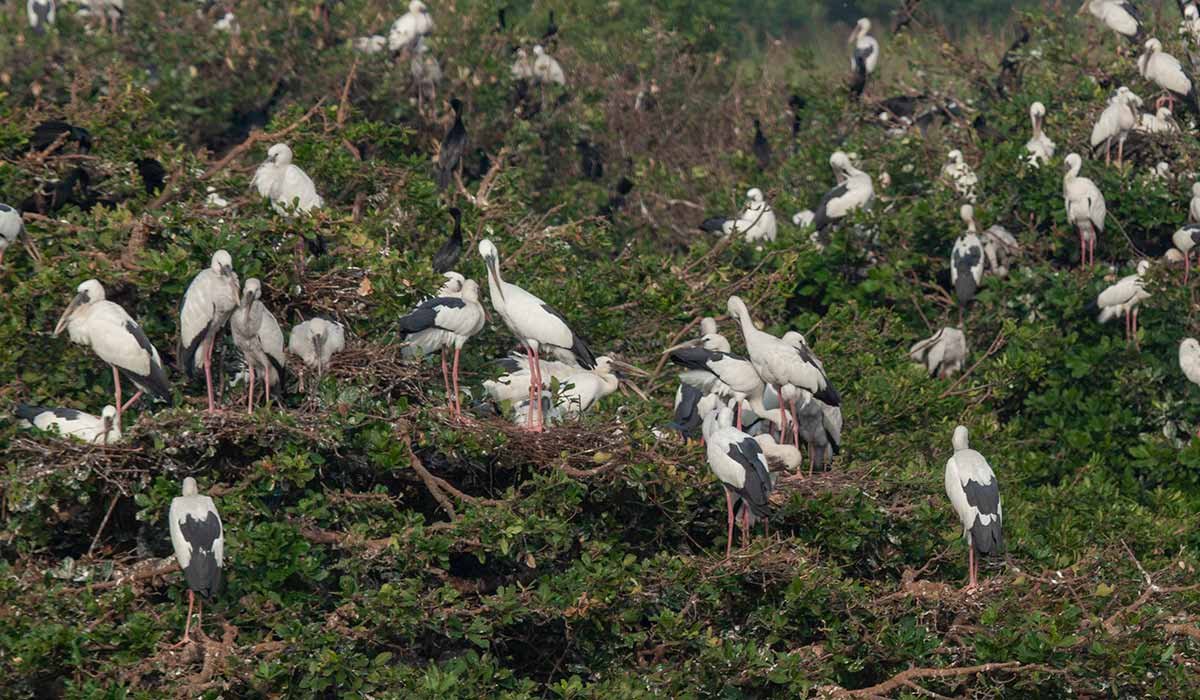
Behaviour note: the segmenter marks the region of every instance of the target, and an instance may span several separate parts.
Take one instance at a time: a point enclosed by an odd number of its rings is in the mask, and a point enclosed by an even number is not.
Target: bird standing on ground
[[[275,387],[276,395],[281,397],[284,389],[286,362],[283,333],[276,319],[261,301],[261,282],[255,278],[248,278],[245,282],[238,308],[230,317],[231,332],[235,345],[242,353],[248,374],[247,413],[252,413],[256,370],[260,373],[264,387],[264,404],[269,407],[272,387]]]
[[[973,205],[966,204],[961,207],[960,216],[967,225],[967,231],[958,237],[953,246],[951,256],[951,277],[961,312],[974,298],[983,277],[984,260],[983,245],[977,233]]]
[[[441,350],[441,365],[446,392],[453,417],[457,420],[463,420],[458,385],[460,351],[464,344],[483,329],[485,322],[484,310],[479,300],[479,286],[474,280],[466,280],[459,295],[451,297],[436,297],[424,301],[406,316],[400,318],[398,322],[402,342],[423,354],[430,354],[436,349]],[[447,352],[452,347],[454,351],[452,376],[447,371]],[[453,389],[449,379],[453,376]]]
[[[774,241],[777,235],[777,221],[774,211],[766,201],[761,190],[757,188],[751,188],[747,193],[745,208],[734,218],[718,217],[707,219],[700,225],[702,230],[725,235],[741,233],[747,242]]]
[[[978,556],[999,554],[1003,548],[1002,509],[998,482],[987,460],[978,452],[969,448],[969,436],[967,428],[961,425],[956,427],[953,436],[954,455],[948,459],[945,469],[945,487],[947,495],[962,525],[969,552],[969,576],[968,591],[977,587]]]
[[[288,350],[299,357],[307,367],[316,369],[319,377],[323,375],[332,357],[343,350],[345,346],[344,330],[340,323],[316,317],[295,325],[289,335]]]
[[[1029,163],[1035,166],[1048,162],[1053,156],[1055,151],[1055,144],[1044,132],[1044,121],[1046,110],[1044,105],[1040,102],[1034,102],[1030,107],[1029,111],[1032,124],[1033,135],[1024,147],[1029,154]]]
[[[851,86],[852,95],[859,97],[864,94],[868,78],[875,71],[879,58],[879,42],[870,34],[871,28],[871,21],[866,18],[860,18],[847,41],[853,47],[850,59],[850,64],[853,75]]]
[[[951,327],[944,327],[932,336],[916,343],[909,350],[909,356],[915,361],[925,366],[931,377],[948,378],[962,369],[967,355],[967,346],[965,334],[961,330]]]
[[[202,626],[203,600],[210,600],[221,591],[224,557],[223,527],[216,506],[210,497],[199,494],[195,478],[187,477],[183,482],[181,495],[172,500],[169,511],[169,524],[171,539],[176,559],[184,573],[188,588],[189,606],[183,639],[177,645],[183,645],[189,642],[190,624],[196,592],[202,597],[198,607],[198,627]]]
[[[45,431],[56,430],[61,436],[74,438],[88,443],[109,445],[119,442],[123,436],[115,407],[111,405],[105,406],[100,417],[69,408],[48,408],[39,406],[22,404],[17,406],[14,411],[23,426]]]
[[[269,148],[267,157],[255,172],[251,183],[262,197],[270,199],[273,209],[278,213],[286,216],[297,212],[308,213],[312,210],[323,206],[323,199],[317,192],[313,180],[298,166],[293,163],[293,152],[287,144],[277,143]]]
[[[1091,179],[1079,176],[1083,161],[1077,153],[1070,153],[1065,160],[1067,170],[1063,178],[1063,192],[1068,221],[1078,232],[1080,244],[1081,265],[1088,266],[1094,264],[1094,249],[1097,236],[1103,233],[1106,219],[1106,205],[1103,195]]]
[[[180,310],[180,339],[177,356],[180,366],[190,380],[194,380],[198,372],[203,368],[206,384],[209,412],[215,411],[214,388],[212,378],[212,356],[217,337],[239,303],[239,282],[237,274],[233,271],[231,256],[226,250],[218,250],[212,257],[210,265],[195,276],[186,291]]]
[[[1149,261],[1143,260],[1138,263],[1136,274],[1127,276],[1104,289],[1097,298],[1096,305],[1100,310],[1098,321],[1103,324],[1119,315],[1125,318],[1125,335],[1127,342],[1131,339],[1140,350],[1140,345],[1137,338],[1138,322],[1138,307],[1143,300],[1152,296],[1145,290],[1143,277],[1150,267]]]
[[[89,279],[78,286],[76,295],[58,321],[53,334],[57,337],[65,327],[72,342],[92,348],[98,356],[112,367],[115,389],[115,406],[119,425],[123,411],[133,404],[145,393],[164,401],[171,403],[170,388],[158,353],[140,327],[121,306],[106,300],[104,289],[96,279]],[[120,379],[122,374],[139,388],[127,403],[122,405]]]
[[[455,96],[450,102],[455,118],[454,122],[442,141],[439,149],[437,182],[440,190],[445,190],[458,169],[461,165],[467,142],[467,132],[462,119],[463,103]]]
[[[727,504],[727,543],[726,560],[731,556],[734,520],[733,495],[737,494],[749,509],[743,512],[743,544],[747,539],[749,526],[748,515],[766,519],[770,513],[769,495],[772,487],[772,480],[762,448],[752,437],[732,426],[732,410],[726,406],[709,412],[704,418],[703,430],[709,467],[722,484]]]
[[[436,252],[432,259],[432,266],[434,271],[441,274],[451,271],[457,263],[461,255],[463,244],[463,233],[461,223],[462,211],[456,207],[451,207],[448,212],[455,222],[450,236]]]
[[[434,24],[424,3],[419,0],[411,0],[408,5],[408,11],[396,19],[389,31],[388,38],[388,46],[391,51],[397,52],[413,48],[421,38],[433,32]]]
[[[559,359],[575,362],[586,369],[594,369],[596,361],[587,343],[572,330],[561,313],[536,296],[517,286],[504,281],[500,275],[498,251],[489,238],[479,242],[479,250],[488,272],[489,295],[493,308],[525,349],[529,358],[533,381],[530,388],[529,401],[534,408],[529,413],[529,427],[537,432],[544,428],[544,418],[541,414],[541,390],[543,386],[539,360],[542,351],[546,350]]]
[[[1145,41],[1145,51],[1138,59],[1139,72],[1142,77],[1153,82],[1168,93],[1166,100],[1172,104],[1177,99],[1183,102],[1196,116],[1200,116],[1200,102],[1197,97],[1194,79],[1175,57],[1162,51],[1161,42],[1154,38]]]

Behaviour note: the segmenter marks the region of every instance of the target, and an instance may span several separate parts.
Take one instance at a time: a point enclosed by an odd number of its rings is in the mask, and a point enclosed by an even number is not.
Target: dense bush
[[[140,404],[128,413],[124,444],[91,448],[5,426],[0,575],[0,677],[8,697],[314,696],[439,697],[811,697],[860,687],[862,696],[933,693],[982,697],[1189,697],[1197,695],[1196,560],[1200,449],[1188,440],[1200,413],[1175,358],[1179,339],[1196,332],[1193,293],[1166,264],[1152,267],[1138,353],[1086,309],[1097,293],[1146,255],[1159,256],[1183,220],[1199,153],[1192,136],[1140,138],[1124,171],[1084,158],[1111,211],[1094,270],[1081,270],[1061,201],[1061,157],[1085,144],[1105,96],[1121,83],[1153,96],[1112,38],[1083,18],[1022,15],[1033,39],[1019,51],[1020,83],[1007,97],[994,94],[995,61],[1012,37],[972,37],[986,52],[957,49],[926,22],[889,39],[875,97],[910,91],[957,97],[965,117],[894,138],[875,122],[876,109],[847,101],[832,58],[796,44],[727,5],[574,3],[555,8],[568,86],[514,99],[509,52],[542,36],[545,10],[511,5],[506,32],[496,29],[499,3],[431,7],[438,29],[431,42],[447,76],[430,108],[419,109],[406,62],[351,53],[346,39],[388,29],[396,8],[358,1],[327,4],[237,6],[240,35],[211,32],[215,9],[130,2],[122,33],[99,32],[61,7],[57,28],[42,37],[26,30],[22,7],[0,15],[0,152],[0,201],[16,204],[82,165],[104,204],[26,220],[44,263],[12,246],[0,272],[0,397],[97,411],[111,400],[111,373],[86,349],[49,335],[78,282],[93,276],[137,319],[172,366],[181,293],[217,247],[231,251],[239,275],[263,280],[265,301],[286,326],[321,312],[347,323],[351,343],[324,379],[286,397],[286,408],[244,415],[242,386],[225,386],[225,412],[204,415],[202,392],[172,371],[176,408]],[[700,450],[663,436],[676,379],[659,355],[695,317],[721,314],[729,294],[741,294],[768,331],[803,330],[846,399],[845,448],[830,471],[781,485],[769,535],[723,562],[724,506]],[[607,399],[579,424],[534,437],[482,412],[468,427],[447,421],[436,363],[400,362],[394,320],[439,283],[428,262],[449,231],[448,205],[461,206],[469,244],[491,236],[501,249],[505,275],[556,305],[597,349],[651,370],[653,378]],[[964,321],[971,348],[968,376],[932,380],[904,354],[911,343],[959,320],[947,287],[949,249],[961,229],[956,198],[937,178],[946,150],[960,147],[981,177],[978,221],[1011,229],[1024,249],[1007,279],[989,278]],[[227,530],[228,590],[207,608],[201,642],[173,650],[187,611],[183,581],[171,564],[165,512],[186,474],[215,496]],[[986,568],[982,591],[962,594],[966,554],[941,484],[953,427],[961,422],[999,473],[1009,554]],[[827,158],[836,147],[857,154],[881,195],[821,252],[788,220],[832,185]],[[283,220],[248,190],[252,170],[281,133],[328,203],[314,218]],[[705,215],[734,210],[748,186],[762,187],[783,222],[776,243],[721,245],[695,231]],[[449,96],[464,98],[470,139],[465,191],[437,192],[430,158],[447,126]],[[466,384],[475,392],[513,340],[495,320],[464,352]],[[29,152],[32,127],[54,117],[89,129],[92,151]],[[1031,101],[1043,100],[1059,158],[1040,170],[1021,163]],[[156,157],[169,173],[163,194],[145,193],[133,161]],[[754,116],[762,119],[777,161],[761,175],[750,149]],[[583,178],[575,143],[587,138],[605,155],[602,179]],[[623,176],[636,187],[611,220],[599,213]],[[1177,179],[1153,182],[1146,174],[1156,160],[1169,161]],[[470,244],[459,268],[479,280],[485,270]],[[1005,138],[992,142],[969,126],[979,114]],[[788,97],[807,98],[794,141]],[[472,174],[482,151],[497,169],[482,179]],[[327,254],[309,255],[299,239],[327,241]],[[226,210],[206,203],[209,186],[232,203]],[[634,109],[640,91],[653,92],[654,110]],[[954,672],[896,677],[910,667]]]

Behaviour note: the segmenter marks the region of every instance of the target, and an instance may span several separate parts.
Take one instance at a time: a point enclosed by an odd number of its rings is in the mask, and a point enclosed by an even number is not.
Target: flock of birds
[[[664,351],[680,370],[672,427],[686,438],[702,440],[710,469],[723,486],[727,508],[727,557],[731,556],[735,523],[741,526],[743,543],[756,521],[769,521],[771,493],[781,479],[799,479],[805,444],[810,468],[828,465],[842,444],[841,396],[803,335],[792,330],[779,337],[758,328],[744,300],[732,295],[725,308],[737,326],[745,353],[737,354],[712,317],[700,320],[700,335]],[[241,284],[229,252],[219,249],[193,278],[179,306],[177,360],[188,380],[205,379],[207,411],[219,411],[213,354],[226,327],[243,359],[247,412],[253,412],[258,385],[267,408],[287,392],[287,351],[321,376],[347,342],[342,325],[318,316],[293,326],[286,343],[280,323],[263,302],[263,283],[252,277]],[[511,407],[513,420],[535,432],[584,413],[617,390],[623,377],[644,372],[609,355],[597,355],[557,309],[501,275],[499,249],[485,238],[477,246],[485,266],[490,306],[522,350],[498,361],[506,374],[483,383],[483,391],[497,404]],[[53,330],[90,349],[112,369],[115,399],[96,416],[74,409],[19,405],[15,413],[30,426],[97,444],[113,444],[122,440],[122,414],[143,397],[172,404],[171,384],[158,351],[134,318],[107,297],[98,279],[81,282]],[[1142,21],[1129,0],[1088,0],[1083,6],[1115,32],[1144,47],[1136,65],[1140,75],[1163,91],[1153,114],[1141,112],[1142,100],[1124,85],[1116,90],[1091,131],[1091,145],[1105,148],[1105,162],[1121,165],[1129,132],[1180,133],[1172,113],[1177,102],[1200,118],[1194,79],[1157,39],[1144,37]],[[488,322],[479,283],[454,271],[464,246],[460,210],[449,209],[455,228],[432,262],[445,281],[439,291],[396,321],[405,356],[416,359],[439,352],[450,420],[469,422],[462,409],[459,368],[462,349]],[[968,588],[977,586],[978,556],[1003,550],[1002,509],[998,480],[985,458],[970,447],[967,427],[957,426],[952,437],[953,452],[945,467],[945,488],[968,543]],[[960,149],[949,153],[941,176],[962,200],[960,213],[966,228],[950,251],[950,276],[961,319],[988,274],[1004,277],[1019,244],[998,224],[980,232],[974,213],[980,182]],[[195,592],[208,599],[219,590],[224,562],[223,530],[215,503],[188,477],[168,513],[171,538],[189,587],[189,611],[182,644],[188,642]],[[835,182],[813,209],[795,213],[791,223],[811,229],[813,244],[824,246],[832,229],[875,200],[875,180],[841,150],[828,159]],[[271,145],[251,184],[281,217],[311,214],[326,204],[312,178],[296,163],[288,144]],[[353,40],[354,50],[409,52],[415,81],[433,86],[441,70],[424,40],[435,28],[424,3],[413,0],[387,33]],[[1095,242],[1106,226],[1105,198],[1093,181],[1081,175],[1083,157],[1074,152],[1064,157],[1063,196],[1067,218],[1078,234],[1082,265],[1094,264]],[[776,239],[779,224],[761,189],[751,188],[740,213],[703,220],[701,230],[758,244]],[[1122,315],[1128,339],[1137,344],[1138,305],[1149,296],[1143,281],[1151,262],[1142,260],[1133,273],[1105,289],[1096,300],[1101,323]],[[933,376],[948,377],[961,370],[969,350],[964,330],[947,326],[910,347],[909,355]],[[852,97],[863,100],[880,60],[880,45],[864,17],[849,38]],[[456,118],[439,147],[435,180],[443,190],[460,174],[467,141],[461,100],[449,100]],[[517,48],[512,78],[544,85],[567,83],[562,66],[539,44],[529,54]],[[1025,145],[1027,162],[1035,168],[1051,164],[1057,147],[1045,130],[1046,106],[1036,101],[1029,108],[1033,134]],[[1175,234],[1173,260],[1183,261],[1185,282],[1190,274],[1192,250],[1200,243],[1200,185],[1194,185],[1188,223]],[[25,232],[20,210],[0,203],[0,255]],[[1190,337],[1179,344],[1179,365],[1190,380],[1200,385],[1200,343]],[[42,31],[55,20],[54,0],[28,0],[30,25]],[[756,119],[754,152],[764,169],[770,160],[769,146]],[[1182,31],[1200,38],[1200,15],[1188,2]],[[887,110],[880,119],[902,129],[917,122]],[[137,390],[123,403],[122,379]],[[122,8],[120,0],[98,0],[104,8]],[[36,248],[25,235],[26,248],[36,257]]]

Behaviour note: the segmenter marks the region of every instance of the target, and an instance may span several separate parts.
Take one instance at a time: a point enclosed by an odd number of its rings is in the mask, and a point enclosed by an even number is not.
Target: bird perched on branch
[[[255,172],[251,184],[262,197],[270,199],[273,208],[277,213],[287,216],[297,212],[306,213],[323,206],[323,198],[317,193],[314,182],[303,169],[293,163],[293,152],[287,144],[277,143],[269,148],[267,157]]]
[[[411,0],[408,5],[408,11],[396,19],[389,31],[388,38],[388,46],[391,51],[398,52],[413,48],[420,39],[432,33],[434,24],[425,4],[419,0]]]
[[[1145,41],[1145,50],[1138,60],[1139,73],[1146,79],[1151,81],[1167,92],[1166,100],[1174,110],[1174,100],[1181,100],[1195,116],[1200,117],[1200,104],[1196,90],[1196,81],[1175,57],[1162,51],[1161,42],[1154,38]]]
[[[1085,9],[1102,22],[1110,29],[1125,38],[1132,44],[1136,44],[1141,41],[1142,33],[1142,19],[1132,0],[1087,0],[1080,9],[1080,13]]]
[[[56,7],[55,0],[27,0],[27,14],[30,27],[38,34],[44,34],[47,28],[55,24]]]
[[[959,329],[945,326],[932,336],[916,343],[909,348],[909,356],[916,362],[925,366],[931,377],[947,378],[962,370],[967,354],[967,346],[965,334]]]
[[[879,43],[870,33],[872,24],[868,18],[862,18],[857,21],[854,29],[850,35],[848,42],[852,47],[850,62],[852,72],[851,89],[851,97],[858,98],[864,94],[869,76],[875,71],[879,58]]]
[[[1125,86],[1121,86],[1110,100],[1092,129],[1090,143],[1093,150],[1103,143],[1105,148],[1105,161],[1107,166],[1111,161],[1111,147],[1115,138],[1118,146],[1117,164],[1119,168],[1123,161],[1123,147],[1128,134],[1138,123],[1139,109],[1143,101]]]
[[[961,312],[974,298],[983,278],[984,258],[983,245],[977,233],[973,206],[966,204],[961,207],[961,218],[967,226],[967,231],[957,238],[952,249],[951,258],[951,277]]]
[[[316,369],[319,377],[323,375],[332,357],[343,350],[345,346],[345,334],[341,324],[319,317],[315,317],[294,326],[289,334],[288,351],[300,357],[306,366]]]
[[[952,441],[955,453],[948,459],[945,469],[945,491],[961,523],[969,554],[968,591],[977,587],[978,556],[998,554],[1003,550],[1002,509],[998,482],[987,460],[978,452],[970,448],[968,429],[960,425],[955,429]]]
[[[1091,179],[1079,175],[1082,165],[1082,159],[1077,153],[1070,153],[1065,160],[1067,170],[1063,178],[1063,192],[1068,221],[1078,232],[1080,244],[1080,258],[1082,266],[1094,265],[1094,251],[1096,239],[1104,230],[1106,215],[1106,205],[1105,200],[1099,189]]]
[[[1131,340],[1140,348],[1137,336],[1138,325],[1137,321],[1138,307],[1143,300],[1152,295],[1145,290],[1143,277],[1149,269],[1150,263],[1145,259],[1138,263],[1136,273],[1122,278],[1102,291],[1096,300],[1095,305],[1100,310],[1098,321],[1103,324],[1118,316],[1122,316],[1125,321],[1125,336],[1127,341]]]
[[[436,349],[441,351],[441,364],[444,382],[451,412],[455,420],[462,420],[462,416],[458,385],[460,351],[464,344],[483,329],[485,322],[484,310],[479,300],[479,286],[474,280],[466,280],[457,296],[437,297],[425,300],[407,315],[399,319],[398,324],[401,338],[410,354],[430,354]],[[447,353],[451,347],[454,351],[452,375],[447,373]]]
[[[455,96],[450,102],[455,118],[453,124],[441,143],[438,159],[437,183],[440,190],[445,190],[457,170],[461,165],[467,142],[467,132],[462,119],[463,103]]]
[[[1032,136],[1024,147],[1029,154],[1029,164],[1036,166],[1046,163],[1053,157],[1055,150],[1055,144],[1043,131],[1046,108],[1041,102],[1033,102],[1029,109],[1033,132]]]
[[[734,218],[716,217],[707,219],[700,225],[702,230],[723,235],[741,233],[747,242],[774,241],[777,235],[777,221],[774,211],[766,201],[761,190],[757,188],[750,188],[746,194],[747,198],[744,209]]]

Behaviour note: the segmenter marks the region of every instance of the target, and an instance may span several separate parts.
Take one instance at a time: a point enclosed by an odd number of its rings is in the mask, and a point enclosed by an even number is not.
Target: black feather
[[[448,211],[454,220],[454,227],[450,238],[446,240],[433,257],[432,264],[434,271],[440,274],[453,270],[461,255],[463,244],[463,234],[461,226],[461,210],[454,206]]]
[[[765,136],[762,130],[760,120],[756,117],[753,121],[755,129],[755,134],[753,144],[753,151],[758,162],[760,171],[764,171],[770,167],[772,155],[770,145]]]
[[[704,396],[698,389],[686,384],[680,384],[680,399],[674,410],[674,420],[669,426],[680,433],[684,438],[694,438],[699,436],[702,425],[702,418],[698,410],[698,402]]]
[[[772,488],[771,476],[765,466],[765,458],[759,445],[754,439],[748,437],[730,446],[727,455],[745,469],[745,478],[741,489],[726,485],[741,497],[756,517],[767,517],[770,513],[769,495]]]
[[[191,555],[188,566],[184,571],[189,588],[209,600],[220,592],[222,581],[222,571],[216,560],[213,543],[223,534],[218,515],[210,512],[204,520],[198,521],[189,514],[178,524],[184,539],[191,545]]]
[[[702,230],[717,233],[724,233],[724,224],[732,219],[725,217],[713,217],[705,220],[701,223],[700,228]]]
[[[830,190],[823,196],[814,212],[814,216],[813,225],[818,232],[822,231],[830,225],[838,220],[829,216],[828,210],[828,206],[830,202],[845,195],[848,191],[847,183],[843,182]]]
[[[439,157],[437,182],[440,190],[445,190],[452,178],[454,172],[460,165],[467,143],[467,132],[462,120],[462,102],[457,98],[453,98],[450,103],[455,114],[455,121],[442,142]]]
[[[596,366],[595,357],[585,341],[576,333],[572,329],[572,347],[568,348],[573,354],[580,365],[585,369],[594,369]],[[570,325],[566,318],[559,312],[555,309],[547,304],[542,304],[542,309],[561,320],[570,330]]]
[[[157,399],[171,403],[172,398],[168,381],[163,366],[154,360],[154,348],[142,329],[135,323],[131,321],[126,321],[125,328],[135,339],[140,348],[147,354],[150,367],[149,375],[141,375],[127,369],[118,367],[118,371],[136,385],[140,390]]]

